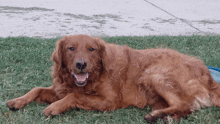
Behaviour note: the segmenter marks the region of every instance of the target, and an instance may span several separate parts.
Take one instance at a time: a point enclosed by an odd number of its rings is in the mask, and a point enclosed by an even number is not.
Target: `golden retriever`
[[[203,107],[216,106],[220,107],[220,85],[212,77],[208,69],[201,60],[180,53],[170,49],[152,49],[136,50],[129,47],[112,44],[107,43],[99,38],[95,38],[85,35],[72,35],[70,36],[66,36],[57,42],[55,50],[52,55],[54,63],[53,70],[53,85],[49,87],[38,87],[33,89],[25,95],[7,102],[7,106],[11,109],[19,109],[34,101],[41,102],[51,103],[43,112],[45,115],[50,116],[61,114],[66,110],[76,107],[88,110],[96,110],[105,111],[134,106],[141,108],[143,108],[147,105],[151,105],[154,110],[144,117],[148,122],[154,121],[158,118],[164,118],[168,115],[173,118],[178,120],[181,117],[183,117],[190,113]]]

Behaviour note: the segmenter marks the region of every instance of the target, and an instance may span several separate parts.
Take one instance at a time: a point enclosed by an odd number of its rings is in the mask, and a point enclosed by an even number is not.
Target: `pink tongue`
[[[79,81],[85,81],[87,79],[88,75],[88,73],[84,73],[86,74],[75,74],[75,76],[78,82]]]

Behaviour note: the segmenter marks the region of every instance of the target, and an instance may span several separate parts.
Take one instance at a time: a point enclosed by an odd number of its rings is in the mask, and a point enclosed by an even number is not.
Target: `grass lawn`
[[[6,106],[6,101],[23,95],[35,87],[46,87],[52,85],[51,67],[53,63],[51,58],[51,54],[55,48],[55,42],[59,39],[41,39],[22,37],[17,37],[13,38],[0,38],[0,124],[7,124],[11,123],[16,124],[28,124],[53,123],[51,124],[60,123],[64,124],[67,123],[79,123],[83,124],[88,123],[106,123],[110,124],[114,123],[118,124],[127,123],[146,123],[143,118],[145,114],[149,113],[151,110],[150,106],[146,106],[143,110],[135,107],[130,107],[125,109],[121,109],[110,112],[109,111],[104,113],[95,111],[88,111],[72,109],[64,114],[50,118],[47,117],[42,114],[42,110],[48,106],[47,104],[38,104],[34,102],[28,105],[22,109],[14,112],[9,110]],[[180,36],[176,37],[172,36],[150,36],[148,37],[112,37],[102,38],[106,41],[122,45],[126,44],[131,47],[136,49],[155,48],[160,47],[171,48],[183,53],[194,56],[196,56],[204,61],[207,66],[220,67],[220,36]],[[220,108],[211,107],[209,108],[205,108],[195,112],[186,119],[174,123],[187,124],[215,124],[220,123]],[[163,123],[158,120],[158,124]]]

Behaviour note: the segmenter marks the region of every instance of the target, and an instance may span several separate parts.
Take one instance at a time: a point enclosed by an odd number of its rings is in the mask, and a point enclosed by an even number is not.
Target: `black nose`
[[[81,70],[86,68],[87,67],[87,63],[86,60],[82,59],[80,59],[76,61],[76,67]]]

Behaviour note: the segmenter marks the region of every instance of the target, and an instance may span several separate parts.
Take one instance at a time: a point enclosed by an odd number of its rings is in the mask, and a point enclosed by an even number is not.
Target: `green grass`
[[[135,107],[130,107],[125,109],[121,109],[110,112],[109,111],[104,113],[95,111],[88,111],[72,109],[63,115],[56,116],[53,118],[48,118],[42,114],[42,110],[48,106],[47,104],[38,104],[34,102],[30,104],[18,111],[11,111],[5,106],[6,101],[23,95],[30,90],[35,87],[41,86],[46,87],[52,85],[51,68],[52,64],[51,55],[55,47],[55,42],[59,39],[41,39],[22,37],[17,37],[13,38],[9,37],[10,38],[0,38],[0,123],[3,124],[28,124],[32,123],[36,124],[43,123],[71,123],[79,123],[83,124],[88,123],[105,123],[110,124],[114,123],[118,124],[127,123],[146,123],[143,118],[145,114],[149,113],[151,110],[149,106],[146,106],[143,110]],[[220,36],[180,36],[176,37],[170,36],[151,36],[147,37],[112,37],[102,38],[106,41],[122,45],[126,44],[131,47],[136,49],[155,48],[160,47],[171,48],[186,54],[196,56],[204,61],[207,66],[220,67]],[[174,123],[187,124],[189,123],[194,124],[215,124],[220,123],[220,109],[215,107],[210,107],[195,112],[187,117],[189,118]],[[160,119],[156,123],[161,124]]]

